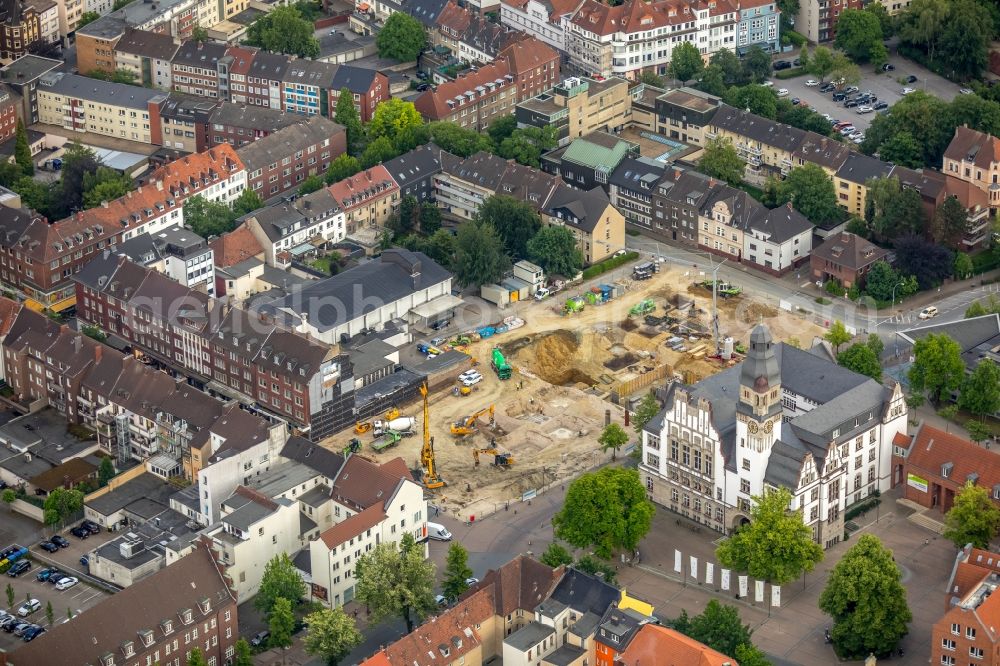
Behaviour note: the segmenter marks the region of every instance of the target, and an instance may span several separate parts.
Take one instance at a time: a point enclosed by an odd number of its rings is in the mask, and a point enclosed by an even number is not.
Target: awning
[[[450,294],[441,296],[421,305],[411,309],[409,312],[421,318],[428,319],[447,311],[455,308],[465,303],[462,299]]]
[[[293,257],[300,257],[308,253],[316,250],[316,247],[309,243],[303,243],[291,249],[290,252]]]

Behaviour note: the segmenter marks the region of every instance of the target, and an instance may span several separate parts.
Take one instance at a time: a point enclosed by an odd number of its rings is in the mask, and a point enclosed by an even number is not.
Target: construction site
[[[741,351],[754,324],[766,322],[776,340],[808,345],[825,331],[809,319],[754,300],[736,285],[718,284],[714,299],[711,279],[701,274],[660,265],[653,275],[588,289],[570,286],[540,302],[525,302],[517,305],[518,328],[477,340],[475,334],[455,336],[441,347],[460,350],[470,357],[463,379],[426,397],[426,433],[421,402],[400,406],[384,420],[358,424],[357,432],[345,432],[323,443],[338,450],[356,439],[355,450],[382,461],[399,455],[415,470],[428,470],[428,447],[433,445],[433,490],[427,491],[438,509],[465,521],[488,515],[552,484],[564,482],[612,457],[599,449],[597,439],[608,420],[624,425],[624,405],[674,377],[690,384],[741,361]]]

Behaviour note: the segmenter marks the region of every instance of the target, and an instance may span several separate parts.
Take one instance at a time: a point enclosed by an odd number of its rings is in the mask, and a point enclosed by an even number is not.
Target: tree
[[[836,53],[834,57],[834,65],[830,75],[832,79],[838,81],[839,85],[853,85],[859,83],[861,79],[861,74],[859,66],[840,53]]]
[[[76,489],[68,489],[60,487],[55,489],[48,494],[43,504],[44,520],[45,524],[51,526],[61,523],[83,509],[84,494]]]
[[[987,11],[977,3],[970,0],[953,3],[949,18],[937,39],[938,59],[951,78],[959,80],[978,79],[988,64],[989,47],[991,38],[988,27],[990,23]]]
[[[787,488],[782,487],[763,496],[754,497],[750,513],[750,523],[741,528],[717,548],[716,556],[723,565],[739,571],[744,571],[754,578],[766,580],[776,584],[784,584],[813,569],[815,565],[823,559],[823,549],[813,541],[810,528],[803,522],[801,512],[788,510],[793,496]]]
[[[743,61],[746,76],[751,83],[760,84],[767,80],[771,74],[772,68],[771,58],[769,54],[763,50],[760,46],[755,44],[746,51]]]
[[[484,284],[498,282],[511,263],[504,250],[503,243],[494,227],[487,223],[471,220],[460,225],[455,240],[455,258],[453,267],[457,282],[463,286],[480,286]]]
[[[207,30],[200,25],[195,25],[192,31],[191,36],[191,40],[198,43],[203,43],[209,41],[209,36]]]
[[[440,209],[433,203],[429,202],[425,202],[421,204],[419,215],[420,227],[421,232],[426,235],[434,235],[441,227],[442,218]],[[451,233],[447,235],[451,238]]]
[[[685,41],[674,47],[671,53],[670,72],[673,77],[681,81],[687,81],[696,77],[699,72],[703,69],[704,65],[701,55],[697,47],[693,44]]]
[[[6,595],[8,603],[8,608],[13,607],[15,599],[15,591],[12,584],[8,583],[6,587]]]
[[[363,169],[367,169],[392,159],[400,154],[394,144],[393,140],[386,136],[380,136],[368,144],[361,156],[360,160],[360,164]]]
[[[914,361],[909,369],[907,377],[912,391],[920,393],[929,393],[932,401],[939,404],[960,387],[965,375],[965,366],[961,356],[961,346],[946,334],[929,334],[916,340],[913,347]]]
[[[54,610],[51,601],[48,601],[46,605],[45,611],[46,619],[51,627],[54,623]]]
[[[835,352],[839,353],[840,346],[850,341],[854,337],[847,331],[843,322],[839,320],[835,320],[828,331],[824,336],[825,340],[834,346]]]
[[[404,235],[419,225],[420,219],[420,208],[418,200],[413,195],[406,195],[401,199],[398,214],[394,215],[393,234]]]
[[[324,187],[324,179],[322,175],[314,174],[303,180],[298,189],[298,195],[303,196],[318,191]]]
[[[413,129],[422,125],[423,121],[419,113],[415,108],[413,103],[393,98],[379,104],[376,108],[368,128],[370,138],[375,139],[386,136],[395,148],[402,148],[399,144],[400,140],[405,137],[407,133]],[[402,16],[406,14],[397,13]]]
[[[527,243],[527,256],[543,268],[547,274],[573,277],[580,271],[584,262],[583,255],[577,247],[576,238],[570,230],[561,226],[550,225],[540,229]]]
[[[235,227],[236,213],[225,204],[218,202],[209,201],[200,195],[195,195],[186,200],[183,205],[183,216],[184,224],[197,234],[203,237],[216,236],[232,231]]]
[[[458,599],[469,587],[467,580],[473,575],[473,571],[468,565],[468,552],[459,542],[455,541],[450,544],[447,556],[442,585],[442,593],[448,599],[453,601]]]
[[[856,343],[837,355],[838,364],[860,374],[868,376],[877,381],[881,381],[882,370],[878,357],[868,345],[863,343]]]
[[[877,16],[867,11],[859,9],[845,9],[840,14],[836,24],[835,45],[844,51],[847,56],[856,62],[870,62],[878,66],[887,61],[888,54],[884,45],[881,22]]]
[[[917,235],[909,234],[895,239],[894,246],[896,258],[896,268],[904,275],[909,274],[915,278],[920,289],[929,289],[937,286],[952,275],[953,267],[953,253],[943,246],[932,243]]]
[[[398,548],[395,543],[382,543],[358,559],[356,569],[357,587],[357,598],[368,606],[373,624],[392,615],[399,615],[404,620],[408,632],[413,630],[414,616],[423,618],[436,607],[433,594],[434,578],[434,564],[424,559],[422,549],[402,542]],[[409,541],[412,545],[412,536]]]
[[[743,63],[733,50],[726,49],[721,49],[714,54],[710,59],[709,64],[718,66],[723,74],[723,79],[726,86],[736,86],[745,85],[750,82],[745,69]]]
[[[474,130],[465,128],[453,122],[447,121],[440,121],[428,124],[430,140],[447,152],[463,157],[468,157],[477,152],[491,150],[492,144],[490,138]]]
[[[271,614],[278,600],[283,598],[296,603],[306,595],[306,586],[289,557],[286,553],[281,553],[271,559],[265,566],[258,592],[254,599],[254,607],[266,616]]]
[[[736,649],[734,657],[741,666],[771,666],[771,662],[767,658],[764,652],[752,644],[740,644]]]
[[[641,436],[644,426],[660,412],[661,406],[654,394],[651,392],[643,396],[631,418],[636,433]]]
[[[843,215],[838,205],[832,180],[820,166],[813,164],[806,165],[792,169],[781,185],[781,189],[799,212],[815,224],[822,224],[841,219]]]
[[[863,534],[833,569],[819,601],[819,607],[833,618],[835,624],[830,634],[839,654],[849,659],[861,659],[871,654],[882,655],[892,651],[907,632],[907,627],[912,615],[906,603],[906,591],[900,582],[901,573],[890,551],[885,548],[877,537],[871,534]]]
[[[188,666],[208,666],[202,650],[196,647],[191,650],[190,656],[187,661]]]
[[[314,36],[314,26],[303,18],[298,10],[289,6],[279,6],[259,17],[247,30],[246,45],[255,46],[271,52],[298,56],[302,58],[318,58],[320,51],[318,42]]]
[[[76,29],[77,30],[94,21],[100,18],[100,14],[96,12],[92,11],[86,11],[81,14],[78,20]]]
[[[913,188],[903,188],[897,177],[869,179],[866,184],[867,190],[865,205],[865,218],[873,232],[880,238],[887,241],[895,240],[903,235],[922,232],[924,224],[923,205],[919,191]]]
[[[725,74],[719,65],[711,64],[702,71],[695,84],[695,88],[709,94],[719,97],[723,97],[727,91],[727,87],[725,83]]]
[[[734,656],[741,645],[751,645],[751,631],[748,625],[743,624],[738,611],[734,606],[724,605],[713,599],[707,604],[702,614],[689,618],[687,635],[696,640],[719,652],[728,656]]]
[[[251,647],[245,639],[241,637],[235,644],[235,658],[232,666],[253,666],[253,660]],[[308,643],[308,636],[307,638],[307,645]]]
[[[611,585],[616,585],[616,570],[603,561],[589,554],[583,556],[573,565],[577,570],[595,577],[600,574],[604,581]]]
[[[706,146],[699,162],[699,169],[706,174],[724,181],[732,185],[738,185],[744,178],[746,163],[738,154],[731,140],[727,137],[717,137],[710,140]]]
[[[872,350],[876,358],[880,359],[885,347],[884,343],[877,333],[870,333],[865,344]]]
[[[552,519],[556,536],[579,548],[593,547],[595,553],[602,558],[610,558],[615,550],[633,550],[649,530],[655,509],[646,496],[646,491],[636,470],[615,467],[584,474],[569,485],[563,507]]]
[[[350,177],[361,171],[361,165],[358,159],[347,153],[340,155],[331,162],[326,173],[325,180],[327,184],[332,184]]]
[[[903,278],[888,262],[880,260],[873,264],[865,280],[865,289],[867,294],[878,301],[889,302],[893,297],[901,299],[917,290],[916,280],[911,278]]]
[[[775,119],[777,112],[777,97],[774,91],[767,87],[760,85],[749,85],[740,87],[734,87],[727,90],[723,96],[723,100],[729,105],[739,109],[745,109],[752,113],[771,119]]]
[[[615,461],[617,452],[620,448],[628,443],[628,435],[621,425],[613,422],[607,425],[598,439],[602,451],[612,450],[613,458]]]
[[[356,626],[355,621],[344,612],[342,606],[332,609],[323,608],[306,616],[305,620],[308,628],[304,641],[304,649],[309,654],[322,658],[328,666],[335,666],[355,647],[361,643],[362,637]]]
[[[16,164],[20,169],[23,175],[29,177],[34,174],[34,165],[30,151],[26,129],[22,120],[18,117],[16,127],[16,138],[14,155]]]
[[[640,73],[639,82],[640,82],[646,85],[663,89],[665,84],[663,78],[652,71],[648,70]]]
[[[110,457],[103,457],[98,469],[98,478],[100,487],[105,487],[116,474],[113,462]]]
[[[502,240],[506,254],[519,260],[528,256],[528,241],[538,233],[541,227],[541,220],[537,212],[527,203],[506,195],[495,195],[487,198],[480,206],[475,218],[478,222],[491,225]]]
[[[919,168],[923,166],[923,158],[921,146],[911,133],[905,130],[897,133],[879,146],[879,156],[884,161],[912,168]]]
[[[823,46],[817,46],[811,53],[809,58],[804,68],[808,73],[813,75],[822,81],[832,73],[838,64],[835,53],[827,47]]]
[[[555,568],[562,566],[568,566],[572,564],[573,560],[572,554],[566,548],[554,540],[541,555],[540,561],[550,567]]]
[[[968,212],[956,196],[952,195],[946,197],[935,213],[933,227],[933,238],[938,243],[944,244],[954,249],[959,247],[963,236],[968,228]],[[958,253],[958,257],[969,257],[963,253]],[[971,274],[971,259],[969,265]]]
[[[82,185],[83,189],[83,207],[90,208],[98,206],[105,202],[113,201],[123,196],[133,189],[132,180],[115,170],[104,166],[98,166],[95,172],[84,174]]]
[[[969,439],[975,442],[980,443],[990,438],[993,434],[989,427],[981,421],[971,419],[965,422],[965,426]]]
[[[491,122],[487,130],[488,135],[493,142],[495,146],[498,146],[517,129],[517,119],[512,115],[506,115]]]
[[[882,33],[884,39],[889,39],[894,35],[895,31],[894,20],[885,7],[880,3],[874,3],[866,6],[865,11],[875,16],[879,22]]]
[[[975,548],[987,548],[1000,529],[1000,510],[994,503],[987,488],[968,481],[955,497],[953,505],[945,516],[945,529],[943,536],[954,543],[960,549],[971,543]]]
[[[909,133],[919,150],[921,156],[919,164],[911,164],[910,167],[929,166],[940,166],[945,148],[950,142],[954,133],[954,127],[951,106],[943,100],[918,90],[908,95],[892,106],[887,114],[876,117],[866,135],[866,140],[861,146],[863,151],[869,154],[878,151],[883,160],[888,159],[881,145],[903,132]]]
[[[346,86],[339,91],[333,120],[345,127],[347,138],[347,150],[350,155],[359,155],[364,132],[358,109],[354,106],[353,94]]]
[[[292,600],[284,597],[279,597],[275,601],[268,618],[268,624],[270,635],[268,642],[269,647],[283,649],[292,646],[292,637],[295,625],[295,619],[292,608]]]
[[[1000,410],[1000,369],[992,359],[984,358],[979,361],[974,371],[965,378],[959,395],[958,404],[961,408],[981,418],[994,413]]]
[[[8,511],[12,510],[12,506],[13,502],[17,499],[16,491],[10,488],[6,488],[0,494],[0,498],[8,507]]]
[[[415,62],[426,44],[427,40],[423,26],[418,20],[403,12],[396,12],[389,17],[378,34],[376,44],[380,57],[398,60],[402,62]]]
[[[264,203],[260,196],[254,191],[250,189],[244,189],[236,199],[232,203],[232,208],[233,212],[237,217],[241,217],[249,213],[257,210],[263,207]]]
[[[497,152],[500,156],[506,159],[513,159],[519,163],[536,168],[539,166],[542,153],[554,149],[558,144],[558,132],[555,126],[536,127],[531,126],[516,129],[499,144]]]

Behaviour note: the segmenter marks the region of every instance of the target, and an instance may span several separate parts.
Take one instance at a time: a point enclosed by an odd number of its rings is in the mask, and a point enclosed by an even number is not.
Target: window
[[[742,469],[748,471],[750,471],[751,467],[749,458],[743,458],[742,461]]]
[[[751,492],[750,485],[750,481],[746,479],[741,479],[740,483],[741,485],[740,491],[745,494],[749,494]]]
[[[954,657],[949,655],[942,655],[941,660],[941,664],[945,666],[954,666],[956,662]]]
[[[978,659],[982,659],[984,655],[983,648],[975,647],[974,646],[969,648],[969,656]]]
[[[956,642],[952,639],[944,638],[942,640],[942,648],[948,650],[954,651],[956,646]]]

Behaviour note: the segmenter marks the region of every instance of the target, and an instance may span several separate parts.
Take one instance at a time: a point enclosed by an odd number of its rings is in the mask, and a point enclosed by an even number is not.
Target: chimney
[[[791,201],[787,201],[786,205],[789,211],[791,211],[793,207]]]
[[[710,177],[709,182],[709,187],[714,187],[716,183],[714,177]]]
[[[155,182],[156,187],[158,191],[163,191],[164,187],[162,179],[160,179]]]
[[[680,179],[679,178],[681,174],[681,170],[675,167],[673,171],[674,175],[674,180]]]
[[[102,357],[103,349],[103,345],[96,345],[94,348],[94,357],[95,361],[100,361]]]
[[[104,208],[108,208],[109,206],[109,204],[107,200],[102,200],[101,202],[101,206]]]

